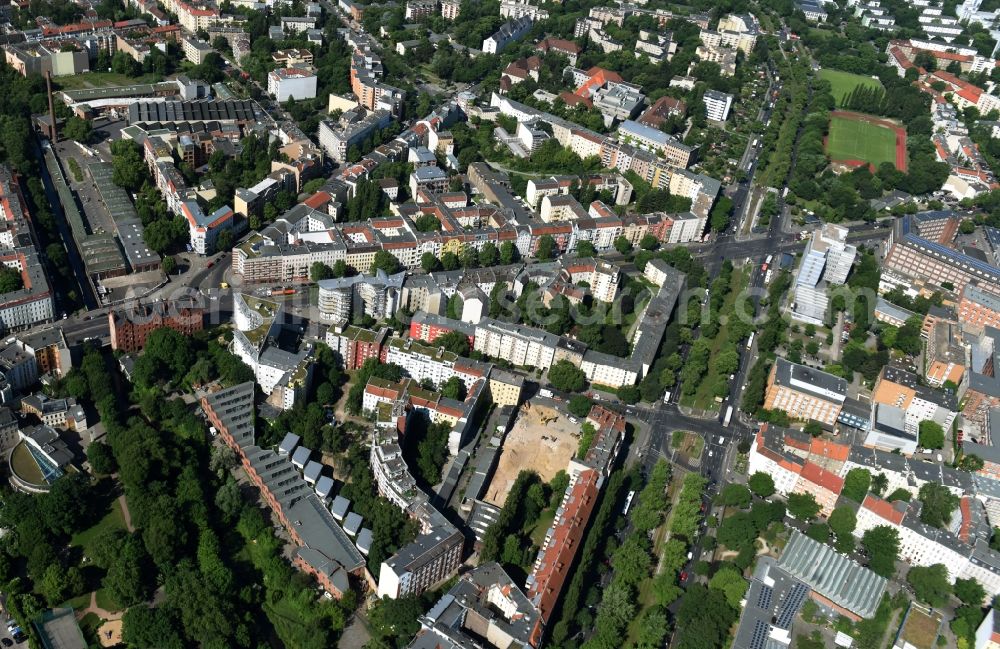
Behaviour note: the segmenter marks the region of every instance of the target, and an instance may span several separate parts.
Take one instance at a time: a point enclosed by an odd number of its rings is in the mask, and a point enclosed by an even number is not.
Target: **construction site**
[[[578,448],[581,423],[575,423],[562,413],[552,407],[529,403],[525,403],[518,413],[515,424],[505,438],[498,463],[484,498],[486,502],[502,507],[509,491],[521,470],[535,471],[544,482],[549,482],[560,470],[564,470]]]

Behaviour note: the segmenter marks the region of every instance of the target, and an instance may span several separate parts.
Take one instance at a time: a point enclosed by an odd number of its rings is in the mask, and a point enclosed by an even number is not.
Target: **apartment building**
[[[676,167],[687,168],[693,161],[696,149],[686,145],[674,137],[656,128],[648,126],[637,121],[627,120],[619,125],[617,133],[620,140],[646,150],[659,154],[670,164]]]
[[[440,4],[440,15],[447,20],[455,20],[460,13],[461,3],[459,0],[442,0]]]
[[[969,282],[976,279],[977,288],[983,291],[1000,295],[1000,270],[994,265],[975,257],[967,255],[948,246],[957,228],[957,219],[951,212],[927,212],[914,215],[907,215],[895,220],[887,244],[884,268],[905,278],[920,280],[936,285],[950,284],[955,292],[962,293]]]
[[[370,462],[379,493],[416,519],[421,531],[414,541],[402,547],[391,557],[382,562],[379,573],[377,593],[381,597],[396,598],[420,594],[455,572],[461,563],[464,537],[429,501],[410,473],[402,454],[400,436],[405,435],[409,417],[405,414],[408,409],[427,413],[433,421],[445,421],[454,428],[449,437],[449,445],[467,434],[468,423],[481,393],[474,390],[466,404],[451,401],[417,387],[411,378],[396,384],[374,379],[365,387],[365,408],[377,411],[376,429],[372,433]]]
[[[498,31],[484,39],[481,48],[484,53],[491,54],[499,54],[510,44],[519,40],[530,31],[533,24],[532,18],[527,15],[510,20],[501,26]]]
[[[962,325],[964,329],[970,329],[981,330],[985,327],[1000,327],[1000,296],[980,289],[976,282],[972,281],[966,285],[962,291],[957,310],[958,320]]]
[[[807,461],[803,464],[793,491],[795,493],[812,495],[820,507],[820,515],[826,517],[832,512],[843,488],[844,480],[834,472],[829,471],[814,463]]]
[[[982,507],[967,495],[979,489],[981,484],[977,476],[936,463],[906,457],[897,453],[854,445],[828,443],[801,433],[764,426],[757,434],[750,451],[748,472],[764,471],[773,476],[778,494],[815,492],[815,485],[826,479],[829,491],[834,492],[837,482],[829,476],[805,482],[800,475],[804,470],[821,475],[817,469],[805,469],[808,464],[816,465],[824,471],[842,478],[857,468],[884,475],[888,481],[887,494],[901,487],[912,492],[929,483],[941,484],[957,495],[963,496],[961,505],[947,529],[932,528],[920,522],[920,501],[887,503],[873,494],[867,496],[857,514],[857,526],[853,534],[859,537],[874,526],[887,525],[897,530],[900,537],[900,557],[912,565],[928,566],[937,563],[946,564],[950,579],[967,578],[978,580],[989,593],[1000,587],[1000,554],[988,548],[988,526],[983,524]]]
[[[268,93],[274,97],[278,103],[282,103],[294,98],[295,100],[312,99],[316,97],[317,85],[317,76],[311,67],[301,66],[299,67],[291,67],[277,68],[268,73]]]
[[[577,58],[583,49],[573,41],[551,37],[547,37],[538,43],[536,49],[544,54],[552,52],[565,56],[571,66],[576,65]]]
[[[9,168],[0,165],[0,223],[9,237],[8,243],[0,241],[0,263],[20,273],[21,287],[0,296],[0,329],[6,332],[23,329],[54,319],[54,305],[52,291],[34,243],[28,220],[28,213],[19,189]]]
[[[401,272],[390,276],[380,269],[373,275],[354,275],[349,277],[321,280],[317,283],[319,288],[318,305],[321,319],[341,327],[354,317],[363,314],[378,320],[393,316],[401,305],[401,295],[405,272]]]
[[[195,253],[202,255],[209,255],[214,254],[219,236],[223,231],[232,231],[234,227],[234,213],[232,208],[225,206],[219,208],[210,214],[206,214],[196,201],[185,201],[181,204],[180,213],[188,221],[190,242]]]
[[[275,302],[237,293],[233,297],[233,314],[234,332],[231,350],[254,371],[256,381],[271,404],[280,409],[290,409],[307,394],[312,376],[311,348],[288,349],[280,346],[281,334],[284,327],[282,306]]]
[[[898,501],[891,503],[869,494],[858,511],[854,535],[859,538],[875,526],[890,526],[898,532],[900,542],[899,551],[900,558],[912,565],[925,567],[936,564],[943,564],[947,570],[949,581],[953,583],[957,579],[973,579],[981,584],[988,594],[997,592],[1000,587],[1000,553],[989,548],[988,540],[981,538],[969,539],[967,543],[950,531],[931,527],[921,522],[919,516],[921,505],[919,501],[909,503]]]
[[[412,339],[392,338],[385,343],[384,362],[398,365],[406,371],[407,375],[419,381],[429,380],[439,387],[453,377],[458,377],[469,391],[478,382],[484,380],[490,373],[491,365],[463,358],[442,348],[425,345]]]
[[[432,16],[438,12],[437,0],[408,0],[405,5],[405,9],[404,18],[409,21],[418,21],[426,17]]]
[[[864,445],[888,451],[895,450],[907,455],[914,453],[917,448],[920,421],[934,421],[948,432],[957,415],[957,400],[955,395],[925,386],[918,376],[892,365],[887,365],[882,370],[872,393],[872,427],[864,441]],[[880,411],[885,412],[886,416],[894,419],[893,425],[875,426],[877,421],[889,421],[878,416]]]
[[[779,357],[775,361],[768,378],[764,407],[770,410],[784,410],[791,418],[806,421],[814,420],[829,427],[834,426],[838,418],[846,396],[847,384],[845,380],[828,373],[791,362]]]
[[[558,337],[538,329],[496,321],[485,317],[476,326],[474,349],[489,357],[504,359],[516,366],[529,367],[546,370],[554,363],[554,358],[559,339]]]
[[[391,331],[384,327],[377,331],[354,326],[349,326],[340,331],[332,328],[327,331],[325,338],[326,344],[334,351],[340,354],[345,370],[352,371],[359,369],[368,359],[382,360],[382,351]]]
[[[548,11],[532,4],[527,0],[501,0],[500,7],[500,16],[504,18],[515,19],[526,17],[535,22],[548,19],[549,15]]]
[[[720,75],[731,77],[735,75],[737,62],[737,54],[738,50],[723,45],[713,44],[708,45],[702,44],[696,48],[695,54],[700,61],[716,63],[719,67]]]
[[[509,372],[493,367],[490,372],[488,382],[491,400],[495,405],[519,407],[524,392],[524,378],[520,375]]]
[[[737,49],[749,56],[755,46],[757,38],[760,33],[760,24],[753,15],[739,15],[731,14],[720,18],[716,31],[704,29],[699,33],[703,44],[716,47],[721,46]]]
[[[773,435],[767,426],[762,426],[755,436],[751,446],[751,451],[749,455],[748,470],[749,475],[759,472],[769,474],[774,481],[776,493],[784,495],[794,492],[804,465],[802,459],[793,454],[786,451],[781,443],[777,443],[772,440]]]
[[[713,90],[708,90],[703,94],[703,99],[706,109],[706,115],[707,119],[718,122],[726,122],[734,99],[733,95]]]
[[[600,473],[592,468],[572,475],[568,486],[558,509],[552,534],[547,535],[526,582],[526,594],[544,624],[548,624],[558,601],[562,588],[568,579],[575,555],[582,542],[584,532],[592,514],[600,489]]]
[[[349,577],[364,578],[367,574],[364,557],[339,524],[313,487],[304,478],[298,467],[289,460],[289,454],[261,448],[255,444],[254,411],[254,382],[248,382],[203,396],[200,406],[222,441],[234,451],[252,484],[259,488],[263,500],[273,512],[297,547],[292,551],[292,564],[313,577],[330,596],[340,598],[351,589]],[[306,457],[310,454],[308,449],[300,447]]]
[[[925,352],[925,377],[930,385],[937,387],[947,384],[955,386],[956,390],[963,386],[966,366],[966,351],[961,339],[962,334],[959,326],[956,322],[949,319],[938,319],[931,325],[927,340]]]
[[[136,354],[144,348],[148,337],[154,330],[167,327],[187,337],[203,329],[204,308],[196,304],[194,300],[181,301],[162,301],[150,303],[142,303],[137,301],[111,309],[108,314],[111,346],[113,350]]]
[[[635,54],[636,58],[646,57],[650,63],[658,64],[664,61],[670,61],[677,50],[677,44],[672,39],[672,33],[661,34],[647,30],[640,30],[639,35],[635,47]]]
[[[64,335],[62,329],[57,327],[49,328],[35,328],[18,336],[18,341],[23,348],[35,358],[38,370],[40,376],[52,375],[61,378],[65,376],[73,367],[72,356]]]
[[[378,597],[396,598],[419,595],[456,572],[461,563],[464,538],[461,532],[453,526],[443,524],[426,533],[419,535],[415,541],[403,547],[381,565],[378,582]],[[448,522],[438,513],[444,524]]]
[[[484,646],[482,638],[487,638],[485,645],[497,649],[526,649],[540,646],[543,628],[539,613],[519,588],[498,563],[484,563],[464,574],[458,581],[427,613],[419,618],[421,629],[409,646],[415,649],[430,649],[434,647],[461,646]]]
[[[0,400],[4,403],[12,403],[18,395],[37,382],[39,377],[37,361],[33,355],[28,351],[15,339],[9,341],[0,350]]]
[[[968,386],[963,397],[964,403],[962,410],[962,429],[966,439],[985,444],[991,444],[989,420],[989,410],[1000,406],[1000,379],[997,375],[997,369],[1000,365],[1000,329],[987,326],[979,336],[973,337],[969,340],[969,359]]]
[[[346,162],[348,150],[353,146],[359,146],[377,130],[384,128],[392,121],[392,113],[386,110],[367,111],[362,109],[343,112],[337,121],[329,120],[324,120],[320,122],[318,133],[320,146],[329,157],[335,161],[341,163]]]
[[[976,632],[976,636],[975,649],[1000,649],[1000,617],[994,609],[990,608],[986,616],[981,623]]]
[[[562,269],[559,274],[559,279],[568,284],[575,285],[581,282],[587,282],[590,294],[594,300],[606,303],[612,303],[617,296],[621,281],[622,273],[619,267],[605,260],[592,258],[586,259],[561,260]]]
[[[374,44],[370,44],[366,36],[351,32],[348,40],[356,43],[356,48],[351,58],[350,76],[352,91],[360,105],[372,111],[385,110],[398,117],[405,99],[405,91],[382,82],[383,69],[380,57],[375,53]]]
[[[181,39],[184,54],[186,59],[196,65],[203,63],[208,55],[214,51],[209,43],[205,42],[194,36],[188,36]]]
[[[857,253],[856,247],[846,243],[848,232],[847,228],[826,223],[821,229],[815,231],[804,253],[795,281],[795,299],[792,309],[792,317],[802,322],[821,326],[825,321],[829,301],[828,288],[844,284],[852,266]]]
[[[453,320],[436,314],[418,310],[411,318],[409,333],[410,337],[419,340],[429,343],[433,343],[437,337],[454,331],[458,331],[466,335],[471,346],[474,342],[476,326],[457,320]]]
[[[422,191],[440,194],[447,192],[449,187],[450,183],[447,173],[436,166],[424,166],[416,169],[410,174],[409,181],[409,188],[412,196],[416,196],[418,192]]]

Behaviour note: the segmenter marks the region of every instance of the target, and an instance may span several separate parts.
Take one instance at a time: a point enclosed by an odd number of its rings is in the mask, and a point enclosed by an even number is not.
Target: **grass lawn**
[[[704,441],[702,437],[692,432],[684,431],[675,431],[672,433],[671,446],[680,453],[693,460],[699,459],[703,451],[704,445]]]
[[[882,84],[876,79],[867,76],[829,69],[824,69],[819,71],[820,78],[826,80],[831,84],[831,91],[839,107],[845,96],[849,94],[858,85],[881,88]]]
[[[96,524],[90,528],[74,535],[71,540],[71,545],[82,547],[85,556],[91,556],[93,553],[93,546],[103,533],[109,530],[117,529],[126,530],[124,519],[119,501],[116,499],[112,501],[111,510]]]
[[[54,79],[54,83],[61,89],[78,89],[109,86],[123,86],[150,83],[156,83],[163,80],[161,76],[154,73],[146,74],[134,78],[129,76],[112,72],[90,72],[82,74],[69,76],[61,76]]]
[[[645,610],[655,605],[656,601],[653,589],[656,574],[654,574],[640,582],[636,599],[638,604],[636,613],[629,624],[625,641],[621,646],[629,646],[635,643],[641,630],[642,614]],[[659,561],[663,545],[667,539],[671,514],[668,510],[663,523],[654,533],[653,553],[654,559],[654,573]],[[669,503],[673,503],[682,482],[679,478],[673,477],[668,484],[668,493],[666,498]],[[685,431],[675,431],[674,434],[679,433],[683,435]]]
[[[715,361],[721,351],[735,344],[736,341],[730,341],[729,336],[730,331],[728,326],[721,325],[718,333],[712,343],[708,371],[694,395],[682,395],[681,402],[685,406],[697,408],[704,410],[719,410],[719,404],[715,399],[713,392],[718,375],[715,369]],[[749,277],[749,267],[742,265],[738,265],[733,268],[730,290],[726,297],[720,312],[724,314],[734,313],[733,307],[738,297],[745,288]]]
[[[115,612],[121,609],[120,605],[116,602],[105,588],[102,588],[96,591],[96,603],[98,607],[110,612]]]
[[[547,508],[541,512],[530,533],[530,537],[532,541],[536,546],[541,547],[546,533],[553,523],[555,515],[555,509]]]
[[[91,596],[90,591],[86,593],[78,596],[64,602],[60,607],[67,607],[75,609],[86,609],[89,605]]]
[[[832,160],[863,160],[877,167],[883,162],[896,163],[896,134],[890,129],[864,122],[834,117],[830,123],[827,145],[827,152]]]

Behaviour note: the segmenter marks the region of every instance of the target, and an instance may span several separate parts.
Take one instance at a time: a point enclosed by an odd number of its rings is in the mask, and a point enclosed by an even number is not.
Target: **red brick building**
[[[135,303],[118,309],[111,310],[108,315],[112,349],[130,353],[141,351],[144,347],[149,334],[156,329],[167,327],[187,336],[203,329],[204,308],[196,305],[191,301],[183,302],[159,302],[148,304]]]

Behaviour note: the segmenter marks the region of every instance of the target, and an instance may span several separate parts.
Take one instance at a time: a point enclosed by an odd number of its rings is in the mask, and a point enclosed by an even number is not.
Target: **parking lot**
[[[11,647],[23,643],[27,639],[27,635],[23,630],[16,626],[16,623],[5,611],[0,620],[4,623],[0,631],[0,644],[4,647]]]

